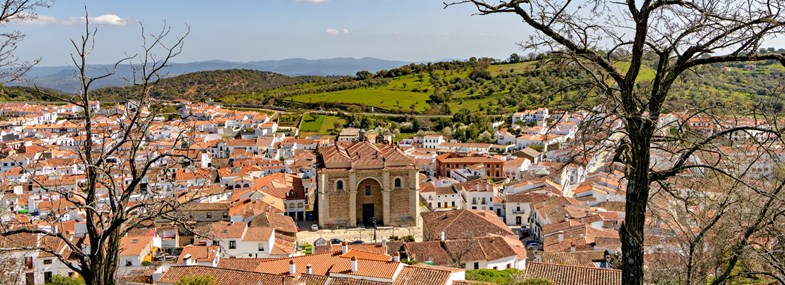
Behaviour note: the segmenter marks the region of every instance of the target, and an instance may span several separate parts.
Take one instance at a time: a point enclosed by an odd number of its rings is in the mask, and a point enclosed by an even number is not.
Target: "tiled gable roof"
[[[552,264],[548,263],[530,262],[527,267],[524,279],[530,279],[539,278],[547,280],[551,282],[555,285],[614,285],[621,284],[622,277],[621,270],[609,269],[602,269],[587,267],[564,265]]]
[[[258,284],[278,284],[291,282],[292,277],[267,274],[262,273],[222,268],[216,268],[204,266],[173,266],[166,272],[162,276],[157,283],[170,284],[176,284],[182,277],[199,276],[212,276],[218,285]]]
[[[455,210],[441,212],[423,213],[422,215],[426,231],[425,235],[433,239],[438,238],[441,232],[445,232],[446,239],[460,239],[482,237],[491,234],[506,236],[510,236],[514,235],[507,225],[492,211],[482,210]]]
[[[593,251],[562,252],[541,252],[541,262],[546,263],[591,267],[595,267],[594,262],[600,262],[605,261],[606,255],[606,251]]]
[[[460,271],[453,268],[413,265],[415,266],[408,266],[403,268],[395,280],[391,285],[406,285],[410,284],[427,285],[446,285],[450,278],[451,272]]]
[[[190,255],[190,259],[196,262],[200,262],[211,261],[215,259],[219,250],[220,250],[220,246],[204,246],[190,245],[184,247],[181,253],[178,258],[177,262],[182,263],[186,256]]]
[[[374,168],[397,167],[413,167],[413,161],[407,156],[397,147],[385,144],[376,144],[366,141],[364,142],[349,142],[351,143],[338,142],[331,146],[318,148],[321,165],[326,168]]]

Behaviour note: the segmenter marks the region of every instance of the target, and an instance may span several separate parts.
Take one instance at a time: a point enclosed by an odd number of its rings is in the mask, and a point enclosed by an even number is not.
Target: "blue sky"
[[[41,66],[70,64],[70,38],[78,38],[83,30],[79,20],[84,14],[85,4],[98,30],[96,49],[91,58],[91,63],[108,63],[138,49],[140,42],[140,22],[149,30],[160,29],[165,21],[174,27],[174,32],[183,32],[187,23],[191,28],[191,35],[187,38],[184,53],[174,61],[181,62],[213,60],[247,61],[292,58],[375,57],[393,60],[422,61],[479,56],[503,58],[514,52],[523,53],[516,44],[528,36],[528,29],[514,15],[472,16],[472,6],[460,6],[443,9],[442,1],[424,0],[229,0],[216,1],[196,0],[90,0],[86,1],[58,0],[51,8],[38,10],[40,17],[33,23],[15,24],[5,28],[14,28],[27,35],[16,54],[26,60],[42,58]]]

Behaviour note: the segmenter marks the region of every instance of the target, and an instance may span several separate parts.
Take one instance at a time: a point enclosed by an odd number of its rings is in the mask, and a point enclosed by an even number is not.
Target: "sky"
[[[165,23],[172,26],[174,34],[181,34],[191,27],[182,53],[174,62],[187,62],[211,60],[248,61],[294,58],[316,59],[342,57],[367,57],[418,62],[486,56],[503,59],[514,53],[527,54],[516,45],[528,37],[530,30],[515,15],[473,16],[473,7],[464,5],[447,8],[438,0],[141,0],[57,0],[52,7],[37,10],[38,18],[30,22],[12,24],[1,28],[18,30],[26,35],[15,55],[24,60],[41,59],[40,66],[68,65],[73,50],[68,39],[79,37],[84,30],[82,23],[86,7],[92,22],[98,30],[95,49],[88,62],[95,64],[111,63],[127,54],[134,54],[139,50],[141,42],[141,23],[148,32],[161,29]]]

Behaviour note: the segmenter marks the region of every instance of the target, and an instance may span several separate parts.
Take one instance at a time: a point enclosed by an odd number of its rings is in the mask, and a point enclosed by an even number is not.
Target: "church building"
[[[372,226],[374,223],[379,226],[415,226],[419,212],[418,203],[419,176],[413,161],[394,145],[365,141],[361,134],[359,141],[344,142],[338,141],[334,145],[318,148],[317,191],[318,223],[321,228],[344,227],[354,227],[358,225]]]

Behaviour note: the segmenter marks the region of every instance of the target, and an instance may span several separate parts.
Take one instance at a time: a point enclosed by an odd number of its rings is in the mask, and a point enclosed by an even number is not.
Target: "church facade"
[[[401,226],[415,226],[419,212],[418,202],[419,176],[414,163],[397,147],[387,144],[364,141],[355,141],[351,142],[338,142],[334,145],[318,149],[317,190],[318,223],[321,228],[342,227],[354,227],[358,225]]]

